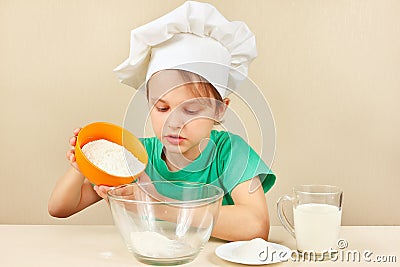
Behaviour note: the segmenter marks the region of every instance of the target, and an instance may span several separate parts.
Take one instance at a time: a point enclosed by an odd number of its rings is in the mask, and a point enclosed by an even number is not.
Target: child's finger
[[[69,150],[66,152],[66,156],[67,160],[70,160],[72,154],[71,150]]]
[[[71,146],[75,146],[76,144],[76,137],[74,136],[70,138],[69,141],[69,142]]]
[[[94,189],[98,195],[104,199],[107,199],[107,190],[108,192],[107,188],[106,190],[104,186],[96,186],[98,185],[94,186]]]
[[[66,156],[67,160],[70,162],[71,166],[75,168],[76,170],[80,172],[79,168],[76,162],[75,151],[76,150],[72,149],[67,151]]]
[[[76,128],[76,130],[75,128],[73,132],[75,137],[76,136],[79,134],[79,133],[81,129],[82,128]]]
[[[68,160],[72,163],[76,161],[74,150],[68,150],[66,155]]]
[[[104,186],[106,185],[100,185],[99,188],[99,190],[106,194],[108,194],[106,193],[114,187]]]

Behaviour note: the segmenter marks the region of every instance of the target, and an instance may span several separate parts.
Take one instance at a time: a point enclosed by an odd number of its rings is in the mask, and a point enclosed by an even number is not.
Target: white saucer
[[[291,250],[287,247],[274,243],[270,242],[266,242],[267,245],[265,250],[260,252],[260,257],[257,259],[252,259],[240,258],[234,254],[235,249],[251,241],[235,241],[237,242],[232,242],[221,245],[216,248],[215,252],[217,256],[224,260],[236,263],[251,265],[262,265],[275,263],[288,261],[291,255]]]

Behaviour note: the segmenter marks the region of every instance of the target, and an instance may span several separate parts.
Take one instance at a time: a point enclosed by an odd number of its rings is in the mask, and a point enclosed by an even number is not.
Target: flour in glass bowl
[[[132,176],[138,173],[144,169],[145,165],[136,158],[132,153],[122,146],[104,139],[100,139],[98,140],[92,141],[86,144],[82,147],[82,151],[90,162],[91,162],[97,167],[110,174],[115,176],[126,177]]]
[[[188,244],[182,241],[170,239],[167,237],[159,233],[150,231],[146,231],[142,232],[131,232],[131,238],[132,246],[136,253],[142,256],[148,257],[159,258],[174,258],[187,256],[195,253],[195,249]]]

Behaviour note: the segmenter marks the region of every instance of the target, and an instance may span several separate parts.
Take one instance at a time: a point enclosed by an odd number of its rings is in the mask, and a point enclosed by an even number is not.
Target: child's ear
[[[228,98],[224,98],[223,100],[223,104],[224,103],[226,107],[224,108],[226,109],[230,102],[230,99]]]
[[[218,105],[218,120],[221,121],[227,109],[230,102],[230,99],[228,98],[224,98],[222,102],[222,104]]]

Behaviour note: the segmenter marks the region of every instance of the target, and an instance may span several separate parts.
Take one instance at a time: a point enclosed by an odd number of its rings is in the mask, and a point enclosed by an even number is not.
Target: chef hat
[[[150,79],[151,75],[158,71],[165,69],[179,69],[193,72],[201,76],[214,85],[223,98],[231,91],[235,89],[241,81],[247,76],[249,63],[257,56],[255,37],[245,23],[237,21],[229,21],[219,13],[217,9],[210,4],[188,1],[169,13],[149,23],[139,27],[131,31],[130,57],[113,70],[121,82],[133,87],[138,88]]]

